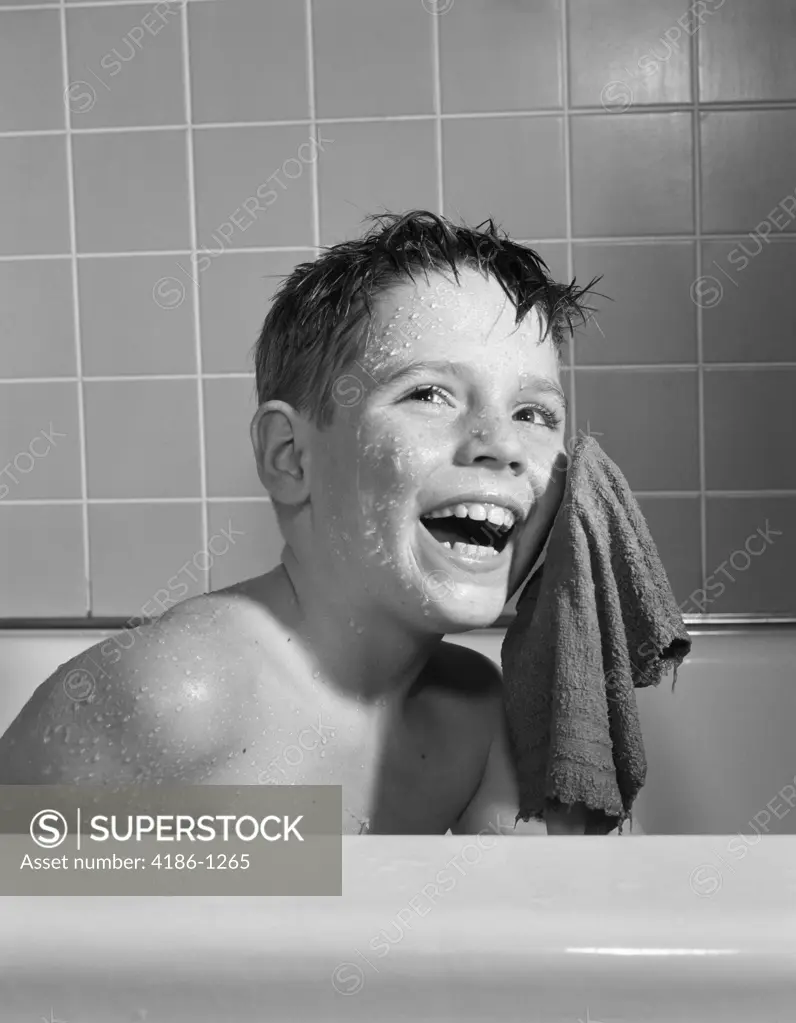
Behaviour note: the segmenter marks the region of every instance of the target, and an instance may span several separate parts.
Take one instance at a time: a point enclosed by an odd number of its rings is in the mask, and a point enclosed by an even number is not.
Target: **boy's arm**
[[[494,735],[480,785],[467,807],[451,829],[454,834],[471,834],[486,830],[512,835],[566,835],[605,834],[593,824],[594,814],[584,805],[579,803],[545,812],[545,821],[515,821],[519,806],[518,786],[510,752],[506,721],[502,706],[502,701],[498,701]],[[502,676],[499,668],[490,660],[482,670],[495,672],[502,685]],[[640,833],[640,829],[634,825],[634,833]]]

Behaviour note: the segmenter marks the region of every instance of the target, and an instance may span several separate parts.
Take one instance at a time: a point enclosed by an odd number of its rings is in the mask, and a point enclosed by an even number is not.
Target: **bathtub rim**
[[[0,635],[23,635],[33,633],[59,635],[82,632],[110,634],[151,623],[158,618],[108,616],[104,617],[60,617],[38,618],[34,617],[0,618]],[[709,615],[685,615],[682,620],[689,632],[699,635],[763,629],[773,629],[787,631],[796,627],[796,616],[755,614],[713,614]],[[513,614],[500,616],[492,625],[446,635],[462,635],[487,632],[504,632],[517,617]]]

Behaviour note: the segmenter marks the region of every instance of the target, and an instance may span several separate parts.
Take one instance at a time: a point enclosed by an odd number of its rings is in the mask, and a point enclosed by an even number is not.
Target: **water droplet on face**
[[[175,707],[175,711],[180,713],[183,709],[183,705],[178,703]]]
[[[52,768],[48,765],[42,768],[42,773],[46,776],[52,773]]]
[[[355,630],[357,634],[362,634],[364,631],[364,627],[360,627],[362,626],[358,627]]]
[[[312,673],[312,677],[316,679],[320,676],[320,672],[317,670]]]
[[[320,757],[325,757],[325,752],[323,749],[319,754]]]

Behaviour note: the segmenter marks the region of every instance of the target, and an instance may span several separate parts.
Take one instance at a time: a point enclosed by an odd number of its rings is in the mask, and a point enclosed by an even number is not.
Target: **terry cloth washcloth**
[[[648,527],[623,475],[590,435],[577,440],[570,461],[563,499],[548,537],[543,568],[526,583],[501,650],[508,732],[519,783],[520,808],[516,820],[543,819],[545,808],[578,802],[604,815],[599,826],[607,832],[624,823],[646,778],[646,763],[634,688],[656,685],[671,667],[676,672],[692,645]]]

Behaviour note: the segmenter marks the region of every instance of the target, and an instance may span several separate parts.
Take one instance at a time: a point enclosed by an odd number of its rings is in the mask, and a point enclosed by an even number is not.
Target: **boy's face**
[[[306,556],[353,611],[387,609],[426,631],[453,632],[491,624],[532,567],[558,508],[565,483],[565,407],[555,349],[550,338],[539,344],[543,325],[534,309],[517,329],[514,308],[496,280],[462,268],[459,285],[437,273],[397,285],[376,301],[365,355],[335,382],[336,405],[332,427],[312,434],[311,544]],[[429,517],[428,513],[464,504],[468,516]],[[506,543],[499,530],[512,520],[516,523]],[[475,543],[478,549],[455,547],[456,542]],[[493,505],[512,513],[495,513]]]

